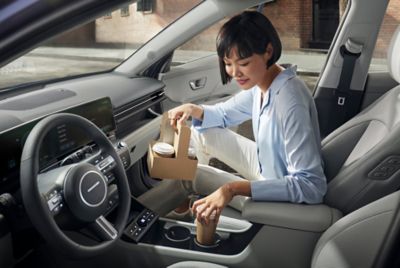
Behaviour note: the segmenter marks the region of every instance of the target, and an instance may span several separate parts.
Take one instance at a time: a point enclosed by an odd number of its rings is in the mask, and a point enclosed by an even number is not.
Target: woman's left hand
[[[205,197],[194,202],[192,209],[193,214],[196,215],[197,220],[206,223],[204,224],[209,224],[210,219],[210,215],[215,211],[215,220],[219,221],[218,220],[221,213],[223,209],[233,198],[233,194],[226,185],[224,185],[211,194]]]

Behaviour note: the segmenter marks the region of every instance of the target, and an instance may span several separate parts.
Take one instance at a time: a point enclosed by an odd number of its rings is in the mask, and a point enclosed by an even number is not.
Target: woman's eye
[[[239,65],[244,67],[245,66],[246,66],[250,63],[246,62],[244,63],[240,63]]]

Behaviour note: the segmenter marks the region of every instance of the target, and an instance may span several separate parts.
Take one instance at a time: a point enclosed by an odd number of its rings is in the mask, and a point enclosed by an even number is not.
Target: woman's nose
[[[240,77],[242,75],[239,68],[237,66],[233,66],[232,71],[232,76],[235,77]]]

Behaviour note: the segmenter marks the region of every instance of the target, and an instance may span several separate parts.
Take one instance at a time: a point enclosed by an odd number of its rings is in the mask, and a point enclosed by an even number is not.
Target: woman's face
[[[237,51],[237,47],[231,48],[231,50],[229,55],[223,59],[225,64],[225,69],[228,75],[232,77],[238,84],[242,89],[249,89],[257,85],[260,87],[265,83],[268,72],[266,66],[267,62],[271,57],[271,49],[267,49],[267,53],[266,51],[265,54],[253,54],[252,56],[245,58],[240,58]]]

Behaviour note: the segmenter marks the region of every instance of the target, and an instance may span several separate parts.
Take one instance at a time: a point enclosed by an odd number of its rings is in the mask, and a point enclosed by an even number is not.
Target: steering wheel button
[[[55,198],[54,196],[51,200],[52,204],[56,205],[61,201],[61,197],[57,196]]]
[[[99,168],[101,169],[105,167],[108,163],[105,161],[101,161],[103,162],[99,163]]]

